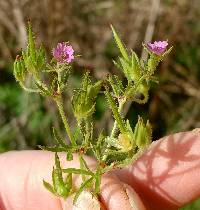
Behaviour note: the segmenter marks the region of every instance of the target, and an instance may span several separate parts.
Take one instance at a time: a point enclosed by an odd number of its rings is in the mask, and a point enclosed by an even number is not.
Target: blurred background
[[[161,83],[152,87],[149,101],[146,105],[128,104],[125,108],[125,113],[133,126],[136,122],[138,114],[151,121],[154,131],[153,136],[154,140],[170,133],[189,130],[200,126],[200,94],[199,90],[200,84],[200,1],[196,0],[80,0],[0,0],[0,152],[4,152],[9,150],[36,149],[38,144],[47,145],[52,144],[52,134],[51,130],[53,125],[63,130],[62,125],[58,117],[56,108],[52,102],[35,94],[28,94],[21,89],[14,79],[12,72],[13,61],[21,49],[25,47],[27,42],[26,33],[27,19],[31,20],[38,43],[42,42],[46,48],[47,54],[50,60],[52,48],[60,41],[70,41],[79,57],[74,64],[73,73],[69,80],[72,87],[77,87],[80,82],[81,76],[86,69],[90,70],[92,75],[96,78],[102,78],[110,72],[117,74],[123,79],[123,75],[113,66],[112,59],[117,58],[118,52],[114,44],[110,28],[110,24],[114,25],[129,49],[136,51],[140,57],[146,59],[146,55],[142,50],[142,43],[154,40],[168,40],[174,47],[172,52],[159,67],[157,74]],[[97,110],[95,117],[96,122],[95,131],[99,131],[106,125],[108,131],[112,123],[112,118],[103,97],[99,96],[96,106]],[[66,110],[70,110],[70,102],[66,99],[65,104]],[[200,209],[194,204],[186,209]],[[73,124],[73,117],[69,116]],[[68,98],[72,96],[68,94]]]

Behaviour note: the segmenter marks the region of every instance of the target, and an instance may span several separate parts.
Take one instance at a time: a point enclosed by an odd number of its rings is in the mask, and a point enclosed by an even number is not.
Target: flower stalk
[[[56,97],[55,101],[57,105],[62,121],[64,125],[65,129],[70,141],[74,146],[75,144],[75,142],[74,142],[72,134],[70,128],[66,115],[66,113],[65,113],[63,104],[61,96],[57,97]]]

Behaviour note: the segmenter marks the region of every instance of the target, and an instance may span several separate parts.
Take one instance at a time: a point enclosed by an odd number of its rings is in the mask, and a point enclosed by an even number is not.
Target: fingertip
[[[112,174],[108,174],[103,176],[101,187],[101,201],[103,202],[107,209],[112,210],[119,210],[123,209],[128,210],[145,210],[145,208],[142,202],[138,196],[132,188],[126,184],[122,183],[115,175]]]
[[[133,189],[130,185],[124,183],[123,185],[125,189],[127,195],[131,206],[134,210],[146,210],[146,209],[143,203],[138,195]]]

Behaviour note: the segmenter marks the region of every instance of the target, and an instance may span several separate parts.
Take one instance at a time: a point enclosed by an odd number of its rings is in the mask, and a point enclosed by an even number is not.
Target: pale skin
[[[181,133],[171,135],[153,143],[150,147],[137,161],[127,168],[120,170],[116,170],[112,173],[104,175],[102,179],[101,190],[101,201],[107,210],[129,210],[131,208],[123,183],[128,184],[138,194],[134,193],[135,204],[139,210],[175,210],[189,202],[200,196],[200,130]],[[26,151],[14,152],[5,153],[0,155],[0,210],[51,210],[72,209],[72,199],[69,198],[65,201],[53,195],[44,188],[42,182],[43,178],[47,181],[51,182],[51,171],[54,164],[54,154],[50,152],[38,151]],[[63,167],[79,167],[76,157],[72,162],[65,162],[65,154],[59,154]],[[91,167],[95,165],[95,160],[88,157],[87,160]]]

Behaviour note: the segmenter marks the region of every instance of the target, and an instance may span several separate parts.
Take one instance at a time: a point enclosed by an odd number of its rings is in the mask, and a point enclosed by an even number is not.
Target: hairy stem
[[[120,130],[122,133],[126,131],[126,129],[122,118],[121,117],[119,111],[118,113],[118,108],[116,104],[115,103],[114,99],[113,98],[108,90],[106,90],[105,93],[106,96],[108,101],[113,113],[115,120],[116,120]]]
[[[117,121],[115,120],[112,131],[111,130],[111,135],[109,136],[114,137],[115,137],[117,130],[118,130]],[[126,99],[123,99],[119,101],[119,105],[118,112],[121,113],[123,108],[126,101]]]
[[[59,98],[55,98],[57,99],[55,100],[58,107],[59,111],[61,117],[66,131],[68,136],[71,143],[73,144],[76,142],[74,142],[72,134],[70,128],[66,115],[64,109],[62,99],[60,96]]]
[[[26,91],[28,92],[32,92],[39,93],[39,90],[35,89],[33,89],[25,87],[25,85],[21,82],[19,83],[22,88]]]

